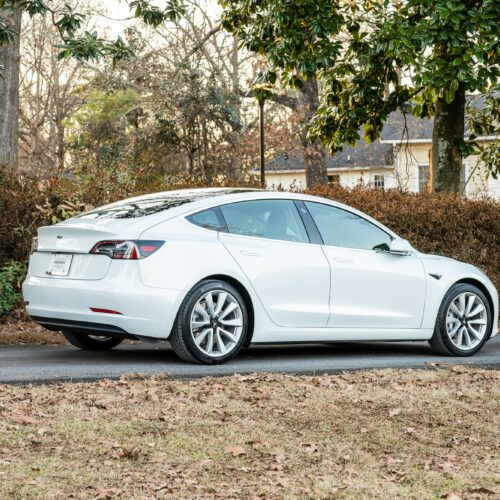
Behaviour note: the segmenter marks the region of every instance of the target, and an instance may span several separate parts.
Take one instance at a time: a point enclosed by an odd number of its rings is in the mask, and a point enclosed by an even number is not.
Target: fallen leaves
[[[235,457],[246,455],[246,451],[244,447],[235,445],[236,446],[228,446],[224,448],[225,453],[230,454]]]
[[[317,444],[315,443],[303,443],[302,446],[303,446],[306,453],[310,454],[314,454],[319,453],[319,449]]]
[[[444,491],[464,500],[494,497],[500,447],[497,404],[500,394],[500,373],[466,368],[463,373],[449,370],[411,372],[390,370],[301,377],[266,374],[238,375],[232,377],[180,381],[165,377],[126,376],[119,380],[47,386],[0,386],[0,498],[31,497],[42,487],[57,493],[56,497],[101,498],[200,498],[204,497],[251,498],[302,497],[306,498],[359,497],[405,497],[410,484],[414,497],[439,497]],[[458,479],[462,489],[449,491],[451,483]],[[476,424],[481,411],[481,425]]]

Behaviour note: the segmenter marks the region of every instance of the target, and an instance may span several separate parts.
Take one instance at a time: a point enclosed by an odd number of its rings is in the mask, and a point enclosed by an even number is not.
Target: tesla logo
[[[58,234],[57,239],[62,239],[63,238],[60,234],[59,236]]]

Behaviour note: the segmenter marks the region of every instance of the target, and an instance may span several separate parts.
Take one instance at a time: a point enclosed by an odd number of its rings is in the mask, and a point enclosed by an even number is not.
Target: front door
[[[350,211],[329,205],[311,202],[305,203],[324,241],[323,249],[331,267],[331,314],[327,326],[343,328],[412,329],[420,328],[425,304],[425,274],[422,263],[416,255],[399,256],[388,253],[392,236],[368,220]]]

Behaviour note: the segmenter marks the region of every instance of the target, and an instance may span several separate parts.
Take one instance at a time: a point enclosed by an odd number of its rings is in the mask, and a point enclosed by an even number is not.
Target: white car
[[[179,357],[185,361],[211,364],[222,363],[235,356],[243,345],[273,343],[315,343],[353,341],[407,341],[428,340],[437,352],[464,357],[476,353],[490,337],[497,333],[499,308],[497,291],[485,274],[477,267],[444,257],[421,254],[379,222],[352,208],[323,198],[283,192],[216,188],[165,192],[137,197],[107,205],[52,226],[40,228],[33,246],[28,275],[22,289],[29,314],[34,321],[53,331],[61,331],[70,343],[84,349],[110,349],[126,338],[146,340],[168,340]]]

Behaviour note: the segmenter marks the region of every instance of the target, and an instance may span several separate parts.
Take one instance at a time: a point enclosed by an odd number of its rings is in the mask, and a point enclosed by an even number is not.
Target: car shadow
[[[351,360],[356,364],[366,360],[370,360],[378,364],[399,360],[426,362],[447,362],[452,363],[459,358],[447,357],[434,353],[427,342],[363,342],[349,343],[314,344],[261,345],[244,348],[237,357],[229,361],[227,365],[246,363],[263,365],[281,361],[311,362],[332,361],[347,362]],[[63,358],[79,364],[100,364],[104,361],[115,366],[127,365],[136,366],[144,364],[156,365],[187,366],[185,362],[179,360],[166,341],[158,344],[139,343],[129,344],[123,344],[111,351],[96,352],[84,351],[68,347],[47,353],[46,361],[59,359]],[[500,342],[496,340],[487,344],[474,358],[481,356],[498,349]],[[461,358],[464,361],[472,358]]]
[[[368,357],[372,358],[415,357],[427,356],[431,358],[435,356],[427,343],[411,343],[357,343],[311,344],[268,345],[254,346],[242,349],[239,355],[232,361],[269,360],[302,359],[307,358],[313,362],[313,358],[324,359]],[[137,343],[138,344],[123,344],[111,351],[95,352],[83,351],[76,349],[70,353],[65,349],[65,356],[69,355],[80,362],[84,360],[99,360],[99,362],[106,360],[116,365],[137,362],[180,364],[186,365],[178,359],[167,343],[163,343],[154,345]]]

